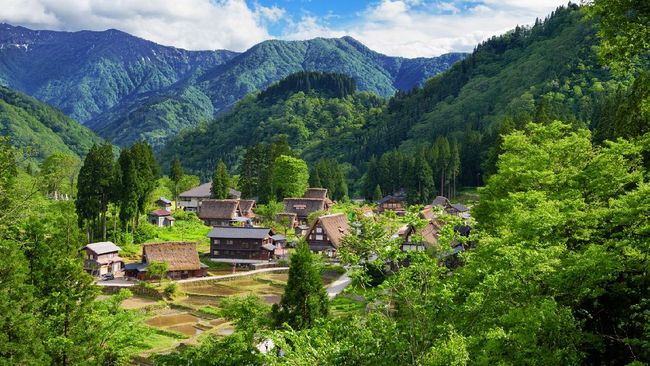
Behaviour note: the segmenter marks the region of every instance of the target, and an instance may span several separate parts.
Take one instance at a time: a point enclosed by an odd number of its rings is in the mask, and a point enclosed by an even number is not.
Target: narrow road
[[[241,277],[249,276],[264,273],[278,271],[285,271],[289,270],[289,267],[275,267],[273,268],[267,268],[256,270],[236,273],[234,274],[216,276],[200,277],[180,280],[174,281],[177,283],[187,283],[205,281],[227,279]]]
[[[240,272],[232,274],[216,276],[199,277],[172,281],[170,282],[183,283],[187,283],[205,281],[228,279],[240,277],[250,276],[258,274],[263,273],[278,271],[285,271],[289,270],[289,267],[275,267],[273,268],[266,268],[257,270]],[[128,281],[124,279],[118,278],[114,280],[105,281],[99,280],[95,283],[100,286],[117,287],[130,287],[135,285],[139,281]]]
[[[339,294],[347,287],[352,283],[352,279],[345,273],[335,281],[330,284],[327,289],[327,293],[330,300],[337,296]]]

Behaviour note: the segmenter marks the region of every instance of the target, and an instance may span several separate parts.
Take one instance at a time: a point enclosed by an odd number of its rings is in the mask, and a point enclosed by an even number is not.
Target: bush
[[[194,221],[198,222],[202,221],[200,220],[195,212],[190,212],[179,210],[178,210],[174,212],[172,216],[177,220],[184,221]]]
[[[140,223],[136,230],[133,238],[135,243],[143,243],[156,237],[157,233],[156,232],[156,226],[148,223]]]
[[[289,260],[287,259],[281,259],[277,261],[278,268],[279,267],[288,267],[289,265]]]
[[[174,282],[170,282],[165,286],[163,291],[166,297],[171,298],[177,293],[178,289],[178,287],[176,283]]]

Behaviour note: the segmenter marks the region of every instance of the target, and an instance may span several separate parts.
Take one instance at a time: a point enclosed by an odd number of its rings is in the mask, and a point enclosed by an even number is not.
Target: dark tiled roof
[[[396,196],[388,195],[384,197],[381,200],[377,201],[377,204],[382,204],[390,201],[399,202],[404,202],[405,200],[405,198],[401,196]]]
[[[264,239],[270,237],[274,234],[270,228],[261,228],[239,227],[215,227],[209,232],[208,237],[211,238],[242,239]]]
[[[469,208],[462,204],[458,203],[454,204],[451,204],[451,208],[452,207],[459,212],[465,212],[469,210]]]
[[[204,219],[222,219],[227,220],[234,219],[237,215],[237,209],[240,201],[231,199],[223,200],[207,199],[202,201],[200,206],[198,214],[199,218]]]
[[[326,204],[326,199],[318,198],[284,198],[284,213],[292,213],[298,216],[305,217],[314,212],[327,209]]]
[[[211,196],[211,192],[210,192],[212,184],[213,183],[209,182],[200,185],[191,189],[180,194],[179,195],[180,198],[208,198]]]

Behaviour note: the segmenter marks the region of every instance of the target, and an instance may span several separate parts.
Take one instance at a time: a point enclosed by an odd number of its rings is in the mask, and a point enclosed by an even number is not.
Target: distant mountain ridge
[[[466,55],[461,53],[453,53],[434,58],[408,59],[383,55],[373,51],[351,37],[332,39],[319,38],[305,41],[265,41],[242,53],[223,50],[213,51],[190,51],[160,45],[116,30],[68,32],[40,31],[0,23],[0,84],[24,92],[58,108],[116,144],[125,145],[141,139],[160,145],[170,136],[184,128],[192,127],[227,110],[248,93],[262,89],[294,72],[303,71],[341,72],[354,78],[360,90],[369,90],[387,98],[399,90],[406,91],[421,85],[426,79],[443,71]]]

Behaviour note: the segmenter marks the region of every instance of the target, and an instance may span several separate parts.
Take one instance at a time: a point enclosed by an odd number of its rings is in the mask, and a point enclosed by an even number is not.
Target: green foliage
[[[591,15],[596,17],[598,24],[598,35],[601,39],[601,44],[599,48],[599,54],[604,62],[624,72],[628,72],[636,67],[648,67],[650,59],[650,26],[650,8],[643,1],[625,0],[621,1],[605,0],[595,0],[589,4],[589,10]]]
[[[320,187],[328,189],[328,196],[334,200],[342,200],[348,197],[348,188],[343,170],[336,160],[323,158],[315,163],[309,175],[309,183],[310,187]]]
[[[172,298],[177,294],[178,290],[178,286],[175,282],[171,282],[167,284],[166,284],[163,290],[163,292],[167,298]]]
[[[302,329],[309,328],[315,325],[318,319],[328,315],[329,301],[320,276],[321,267],[317,257],[311,252],[307,244],[302,242],[291,256],[288,282],[280,303],[273,306],[273,316],[275,324],[280,327],[286,324],[293,329]]]
[[[274,104],[279,100],[284,99],[293,94],[299,92],[303,92],[306,94],[317,94],[332,98],[343,98],[348,95],[353,94],[356,90],[356,83],[352,78],[342,74],[315,72],[299,72],[287,76],[283,79],[267,88],[258,95],[258,99],[268,104]]]
[[[0,128],[2,135],[10,137],[12,145],[18,148],[31,148],[37,160],[41,160],[55,153],[61,153],[78,157],[83,157],[93,145],[101,143],[101,139],[88,129],[65,115],[60,111],[23,94],[0,86]]]
[[[280,200],[286,197],[301,197],[308,188],[308,182],[309,174],[307,165],[303,160],[281,154],[273,163],[273,171],[272,186],[275,197]]]
[[[147,266],[147,273],[150,279],[151,278],[158,278],[160,281],[165,276],[167,272],[169,267],[167,263],[165,262],[149,262]]]
[[[231,108],[248,94],[261,90],[291,74],[305,70],[343,74],[355,80],[357,88],[385,97],[393,95],[396,90],[410,90],[428,78],[445,70],[455,62],[463,58],[464,54],[452,53],[433,58],[406,59],[382,55],[372,51],[357,41],[349,37],[337,39],[318,39],[302,41],[265,41],[253,47],[224,65],[205,69],[193,78],[153,95],[140,95],[129,98],[113,109],[90,121],[89,125],[101,135],[121,145],[144,139],[155,145],[162,144],[167,136],[172,136],[186,128],[203,128],[200,123]],[[341,95],[351,90],[348,79],[326,77],[322,79],[333,79],[334,94]],[[216,156],[224,159],[230,167],[231,161],[222,154],[225,150],[221,150]],[[197,174],[197,166],[189,162],[186,167]],[[244,138],[249,138],[250,129],[245,129]],[[231,135],[221,141],[232,141]],[[318,89],[329,91],[329,87]],[[318,75],[312,72],[305,75]],[[289,89],[280,87],[285,92]],[[303,87],[296,89],[309,90]]]
[[[76,156],[63,153],[55,153],[45,158],[41,165],[39,174],[43,192],[54,196],[67,195],[71,197],[75,194],[75,182],[80,168],[81,162]]]
[[[99,227],[99,232],[104,240],[106,239],[106,213],[108,209],[109,202],[114,199],[115,189],[115,170],[113,160],[113,147],[109,144],[104,144],[100,146],[93,145],[85,158],[77,179],[78,187],[77,198],[75,202],[76,210],[79,221],[81,227],[85,226],[87,231],[87,242],[93,242],[96,228]]]
[[[216,166],[212,177],[211,194],[211,198],[218,199],[224,199],[228,198],[229,194],[230,181],[231,179],[228,173],[226,166],[222,160],[219,160]]]

